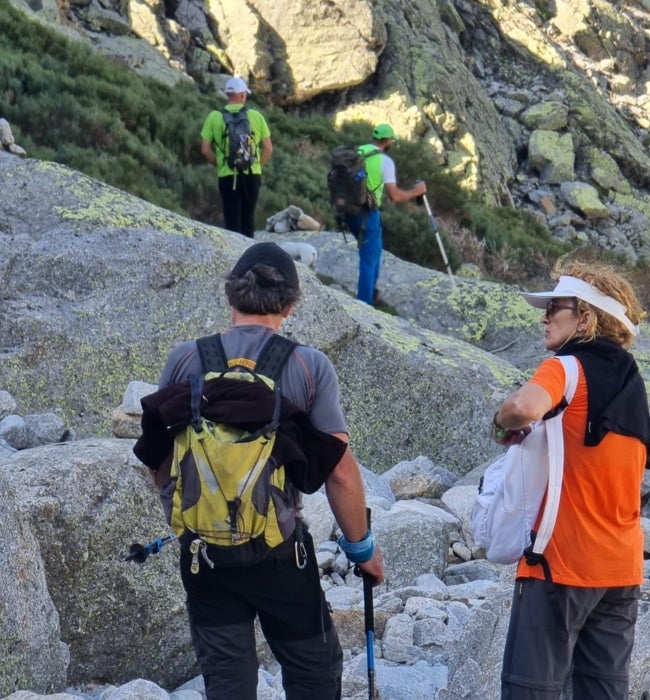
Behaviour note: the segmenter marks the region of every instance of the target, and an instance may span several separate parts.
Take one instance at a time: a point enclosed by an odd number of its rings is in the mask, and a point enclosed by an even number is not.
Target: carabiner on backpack
[[[200,553],[205,562],[212,568],[214,568],[214,564],[208,556],[206,551],[207,543],[199,538],[195,538],[191,543],[189,548],[192,555],[192,560],[190,569],[192,574],[198,574],[199,570],[199,555]]]
[[[294,556],[296,565],[299,570],[301,570],[305,568],[307,564],[308,556],[306,548],[304,544],[303,530],[304,524],[301,520],[297,519],[295,526]]]
[[[294,544],[294,552],[296,565],[299,570],[301,570],[305,568],[307,564],[307,552],[303,542],[296,541]]]

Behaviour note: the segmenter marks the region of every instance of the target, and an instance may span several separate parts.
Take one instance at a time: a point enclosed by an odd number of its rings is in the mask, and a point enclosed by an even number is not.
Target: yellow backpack
[[[177,481],[173,499],[172,528],[178,536],[191,532],[200,541],[201,552],[206,553],[204,542],[208,544],[206,560],[221,566],[239,566],[252,564],[262,559],[268,550],[281,544],[292,534],[295,527],[295,518],[291,517],[294,505],[292,486],[286,477],[284,466],[276,463],[273,452],[281,411],[281,395],[277,380],[284,365],[295,348],[295,342],[274,334],[265,345],[257,363],[244,358],[227,361],[219,334],[197,340],[204,376],[190,378],[193,421],[175,437],[171,475]],[[236,426],[236,420],[228,423],[215,423],[202,416],[200,410],[203,383],[212,380],[260,382],[273,394],[273,413],[269,421],[255,429]],[[192,569],[198,570],[198,556]]]

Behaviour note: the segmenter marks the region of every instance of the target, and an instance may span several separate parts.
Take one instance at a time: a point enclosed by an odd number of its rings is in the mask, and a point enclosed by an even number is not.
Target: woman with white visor
[[[629,667],[637,615],[639,587],[643,580],[643,535],[640,522],[640,490],[650,444],[650,417],[645,385],[629,349],[645,315],[630,284],[611,268],[573,262],[563,271],[553,291],[525,294],[526,302],[543,310],[544,347],[558,355],[574,355],[579,363],[579,379],[575,393],[563,416],[565,462],[558,515],[552,537],[544,552],[548,570],[521,559],[517,567],[514,597],[502,669],[502,700],[548,700],[560,698],[568,678],[572,676],[573,700],[624,700],[628,697]],[[496,414],[491,437],[504,446],[520,440],[530,424],[561,404],[565,385],[564,365],[554,357],[543,361],[529,382],[509,396]]]

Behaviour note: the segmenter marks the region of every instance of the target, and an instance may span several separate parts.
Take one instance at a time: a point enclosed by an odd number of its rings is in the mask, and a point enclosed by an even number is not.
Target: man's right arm
[[[216,159],[212,143],[212,141],[206,139],[202,139],[201,144],[201,153],[205,160],[211,164],[216,166]]]
[[[343,457],[328,478],[326,482],[326,491],[330,506],[338,524],[346,540],[353,543],[362,541],[368,531],[363,483],[359,467],[348,445]],[[374,579],[373,585],[378,585],[384,580],[383,555],[379,548],[375,547],[373,556],[367,561],[358,565],[360,569],[367,573]],[[334,435],[347,443],[349,438],[344,432]]]
[[[424,181],[420,180],[412,188],[405,190],[398,187],[396,183],[396,171],[394,162],[385,152],[382,156],[381,169],[381,175],[384,185],[384,192],[392,202],[401,203],[409,201],[426,193],[426,185]]]
[[[423,181],[419,181],[413,187],[408,190],[404,190],[400,188],[394,183],[385,183],[384,187],[384,191],[388,197],[392,202],[399,203],[410,201],[426,193],[426,185]]]
[[[270,159],[273,151],[272,142],[270,137],[265,137],[267,138],[263,138],[260,144],[261,151],[260,160],[260,165],[265,165]]]

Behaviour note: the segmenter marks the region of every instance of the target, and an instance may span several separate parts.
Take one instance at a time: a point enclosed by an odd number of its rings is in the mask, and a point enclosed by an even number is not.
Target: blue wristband
[[[346,555],[349,561],[355,564],[365,563],[371,559],[374,553],[375,547],[372,533],[369,529],[364,538],[357,542],[350,542],[343,536],[339,537],[338,544],[341,549]]]

